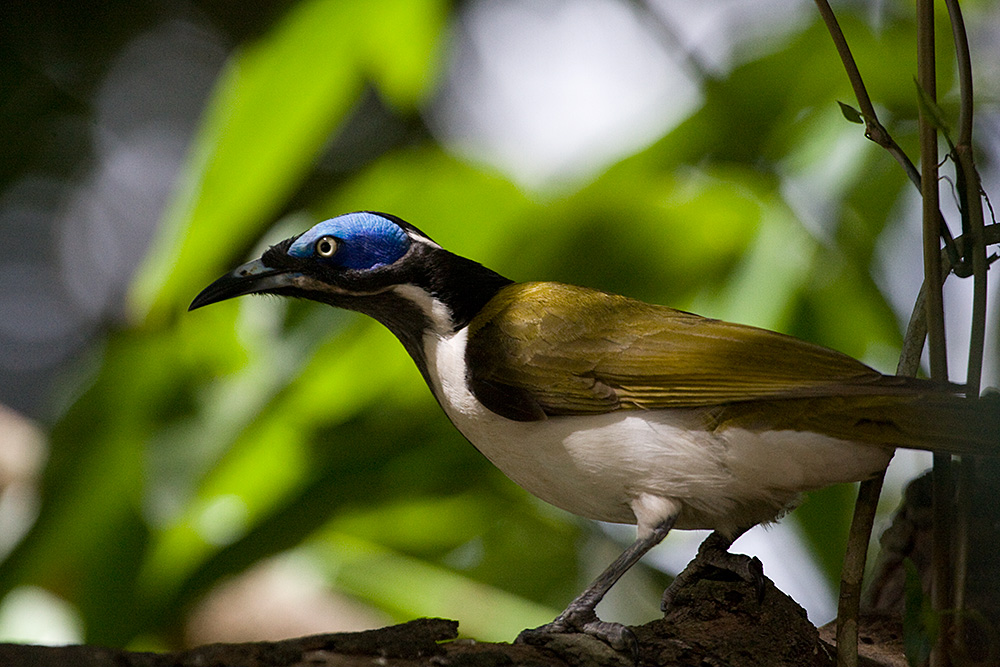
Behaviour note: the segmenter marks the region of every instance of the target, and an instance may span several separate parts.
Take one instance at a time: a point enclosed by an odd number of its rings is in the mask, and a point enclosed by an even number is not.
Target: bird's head
[[[356,212],[323,221],[305,232],[270,247],[260,258],[244,264],[210,284],[191,303],[189,310],[246,294],[269,294],[305,298],[368,314],[380,321],[401,338],[418,336],[429,327],[445,333],[465,325],[496,292],[510,281],[476,263],[444,250],[416,227],[392,215],[370,212]]]

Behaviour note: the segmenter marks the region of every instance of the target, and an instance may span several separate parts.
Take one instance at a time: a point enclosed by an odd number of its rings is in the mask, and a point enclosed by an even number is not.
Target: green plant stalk
[[[938,167],[937,130],[925,110],[921,109],[919,127],[923,208],[923,250],[925,281],[928,285],[927,302],[928,334],[930,349],[931,377],[943,381],[947,380],[947,364],[945,340],[939,239],[936,221],[939,200],[938,183]],[[934,31],[933,0],[917,0],[918,46],[918,83],[932,100],[936,100],[936,69],[934,47]]]
[[[967,378],[967,390],[972,397],[978,397],[981,384],[985,339],[987,294],[987,260],[984,219],[981,197],[981,184],[974,161],[972,138],[974,109],[972,68],[968,41],[963,17],[957,0],[945,0],[952,24],[960,89],[959,133],[955,149],[955,159],[957,167],[957,188],[961,206],[964,242],[963,254],[971,263],[974,282],[972,325]]]
[[[925,106],[921,105],[919,119],[920,159],[921,164],[924,274],[927,287],[926,309],[931,377],[936,380],[948,381],[939,242],[939,228],[936,217],[939,203],[937,130]],[[951,606],[950,584],[951,566],[950,549],[951,545],[952,489],[951,459],[949,455],[935,454],[933,468],[932,600],[935,610],[940,613]],[[917,82],[932,102],[936,100],[936,76],[934,10],[933,0],[917,0]],[[932,667],[946,667],[949,663],[948,647],[950,631],[944,616],[931,658]]]
[[[985,233],[979,178],[974,162],[972,142],[974,103],[971,57],[963,16],[957,0],[945,0],[952,27],[960,89],[959,134],[955,150],[958,193],[961,203],[963,235],[967,237],[964,249],[967,260],[971,259],[973,279],[973,301],[966,389],[969,398],[977,398],[980,391],[985,340],[987,297],[987,263]],[[971,457],[962,457],[958,482],[955,563],[953,582],[955,617],[955,642],[964,649],[965,633],[965,595],[968,570],[969,530],[972,508],[972,490],[975,483],[975,460]]]

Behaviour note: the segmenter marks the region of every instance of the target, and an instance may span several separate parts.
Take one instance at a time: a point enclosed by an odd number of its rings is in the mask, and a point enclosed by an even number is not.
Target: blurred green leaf
[[[187,302],[225,262],[246,252],[281,206],[284,199],[303,178],[321,148],[359,96],[366,77],[373,75],[390,99],[400,105],[412,105],[426,93],[436,67],[436,52],[447,4],[440,0],[397,0],[376,4],[359,0],[305,0],[295,4],[269,34],[235,53],[221,76],[191,152],[182,183],[169,206],[153,249],[132,290],[132,308],[141,318],[163,319],[167,310]]]
[[[376,604],[401,619],[410,619],[413,615],[462,619],[461,634],[485,641],[511,642],[522,629],[548,623],[560,609],[539,605],[497,589],[481,584],[449,570],[381,548],[377,545],[334,533],[321,533],[316,536],[313,553],[325,563],[337,585]]]
[[[330,197],[319,206],[318,217],[326,217],[350,211],[377,208],[403,217],[456,253],[475,258],[503,272],[504,267],[496,265],[496,259],[528,229],[537,229],[537,225],[553,225],[552,221],[540,214],[542,208],[506,179],[459,160],[437,146],[419,145],[389,154],[331,192]]]
[[[358,15],[354,21],[359,33],[354,39],[354,46],[359,52],[366,75],[372,77],[384,97],[397,107],[407,109],[413,108],[429,94],[441,64],[442,35],[447,23],[451,3],[441,0],[381,0],[377,3],[357,2]]]

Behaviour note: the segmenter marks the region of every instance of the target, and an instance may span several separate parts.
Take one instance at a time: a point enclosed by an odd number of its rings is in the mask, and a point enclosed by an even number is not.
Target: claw
[[[596,619],[587,623],[580,628],[582,632],[600,639],[617,651],[627,651],[634,657],[634,662],[638,664],[639,654],[638,640],[632,630],[623,624],[601,621]]]
[[[551,623],[536,628],[523,630],[518,636],[514,643],[541,644],[548,636],[560,634],[583,633],[599,639],[616,651],[630,653],[634,665],[639,665],[639,643],[633,631],[623,624],[611,622],[601,621],[592,610],[582,609],[568,609]]]

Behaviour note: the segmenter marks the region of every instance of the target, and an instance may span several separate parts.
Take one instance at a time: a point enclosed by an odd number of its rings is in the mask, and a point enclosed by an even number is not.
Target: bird
[[[883,374],[845,354],[777,332],[722,321],[598,290],[555,282],[515,282],[474,261],[448,251],[415,226],[391,214],[361,210],[331,218],[281,242],[207,286],[190,304],[189,310],[247,294],[266,294],[302,298],[366,314],[390,329],[408,352],[446,416],[474,447],[517,484],[544,501],[585,518],[637,526],[636,540],[550,623],[522,633],[521,639],[575,631],[593,635],[618,650],[635,649],[635,636],[622,624],[600,620],[594,608],[616,581],[673,529],[711,529],[696,557],[663,594],[665,610],[679,587],[713,566],[731,570],[763,591],[762,562],[728,551],[733,541],[751,527],[776,521],[808,490],[868,479],[885,468],[897,447],[976,455],[1000,452],[1000,401],[964,398],[960,385]]]

